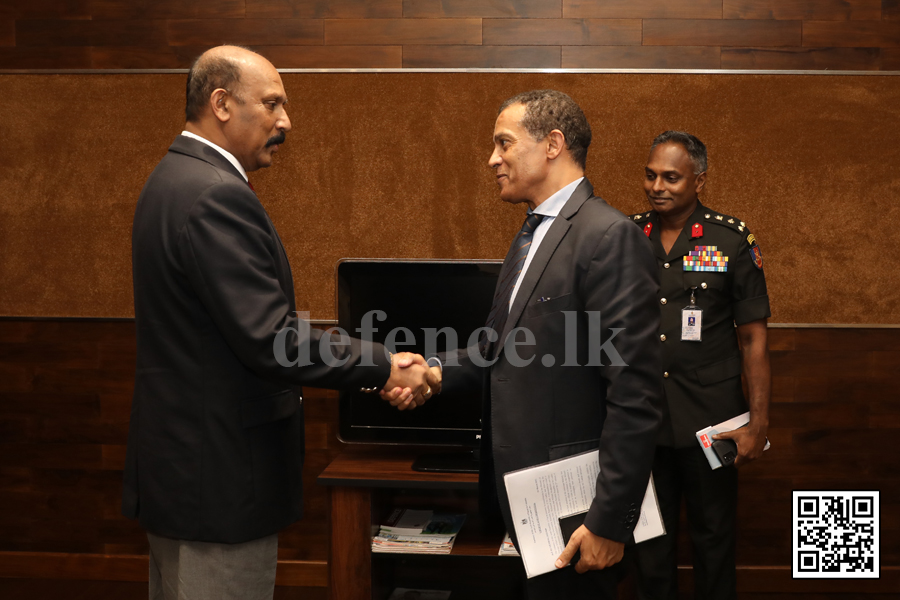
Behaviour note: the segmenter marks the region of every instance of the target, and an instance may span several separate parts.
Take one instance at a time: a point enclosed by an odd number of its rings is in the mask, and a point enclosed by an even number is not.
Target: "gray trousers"
[[[278,538],[277,534],[239,544],[197,542],[171,539],[148,533],[150,548],[149,577],[149,600],[272,600],[274,593]]]

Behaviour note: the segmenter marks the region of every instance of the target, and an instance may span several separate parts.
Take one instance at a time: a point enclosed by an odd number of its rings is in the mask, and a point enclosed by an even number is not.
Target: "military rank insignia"
[[[696,246],[694,250],[688,253],[683,260],[683,267],[684,271],[723,272],[727,272],[729,258],[723,255],[723,252],[717,250],[717,246]]]
[[[643,229],[643,230],[645,234],[648,238],[650,237],[653,226],[653,224],[651,223],[647,223]]]
[[[691,239],[698,238],[703,236],[703,229],[701,223],[693,223],[691,230]]]

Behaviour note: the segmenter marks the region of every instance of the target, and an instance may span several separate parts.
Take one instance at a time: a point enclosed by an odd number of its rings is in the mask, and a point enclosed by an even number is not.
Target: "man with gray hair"
[[[742,220],[706,208],[698,200],[707,178],[707,153],[705,145],[693,135],[678,131],[665,131],[654,140],[645,170],[644,187],[651,211],[631,216],[654,246],[661,285],[658,301],[660,314],[666,408],[654,460],[653,474],[667,535],[644,542],[636,547],[640,597],[644,600],[678,600],[676,551],[682,496],[686,502],[693,554],[695,597],[727,600],[736,597],[735,539],[738,468],[762,455],[765,446],[770,392],[770,373],[765,321],[770,314],[761,254],[756,239]],[[733,440],[737,446],[735,465],[712,470],[694,434],[698,431],[749,411],[748,426],[713,437],[717,440]],[[742,384],[742,374],[746,382],[746,397]]]
[[[592,131],[582,110],[567,94],[552,90],[535,90],[512,97],[501,105],[493,133],[494,151],[489,160],[503,201],[527,206],[524,225],[514,239],[499,276],[492,309],[486,322],[489,332],[479,344],[444,355],[443,385],[446,390],[483,392],[480,488],[483,512],[499,512],[508,531],[515,535],[502,474],[599,448],[600,473],[592,506],[557,562],[557,570],[525,581],[525,596],[530,600],[616,598],[618,564],[637,521],[648,481],[661,407],[656,270],[648,240],[621,214],[595,195],[583,172]],[[568,565],[578,551],[581,556],[573,566]]]
[[[278,234],[247,178],[247,173],[268,166],[292,127],[285,109],[287,98],[278,70],[262,56],[240,47],[224,46],[205,51],[188,74],[185,128],[145,183],[134,216],[132,249],[137,350],[137,364],[125,469],[122,510],[147,530],[150,549],[150,600],[261,600],[273,598],[278,531],[301,517],[304,428],[301,384],[327,388],[400,388],[400,407],[438,391],[437,380],[428,381],[423,359],[389,354],[381,345],[355,339],[331,339],[298,318],[290,266]],[[291,356],[278,361],[275,342]]]

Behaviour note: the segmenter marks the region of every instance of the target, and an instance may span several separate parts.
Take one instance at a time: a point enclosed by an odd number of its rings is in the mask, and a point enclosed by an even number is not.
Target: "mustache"
[[[279,145],[283,144],[286,138],[286,134],[284,131],[280,131],[278,134],[270,138],[266,143],[266,147],[269,147],[273,145]]]

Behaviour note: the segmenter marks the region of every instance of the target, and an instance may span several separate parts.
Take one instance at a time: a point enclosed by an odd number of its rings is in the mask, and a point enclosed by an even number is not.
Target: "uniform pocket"
[[[683,273],[684,287],[685,291],[692,288],[699,290],[709,289],[722,290],[725,285],[725,273],[713,272],[706,272],[686,271]]]
[[[735,377],[740,376],[741,372],[741,360],[739,356],[704,367],[697,369],[696,374],[699,382],[703,385],[709,385]]]
[[[246,401],[241,404],[240,408],[241,426],[246,429],[274,421],[286,418],[296,413],[299,402],[292,390],[286,390],[276,394]]]

